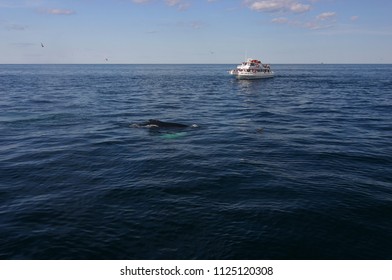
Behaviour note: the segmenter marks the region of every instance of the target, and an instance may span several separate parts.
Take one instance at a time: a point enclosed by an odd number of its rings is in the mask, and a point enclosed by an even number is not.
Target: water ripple
[[[230,78],[226,72],[232,65],[1,65],[0,70],[0,175],[0,257],[6,259],[390,259],[392,250],[390,217],[392,196],[391,101],[391,65],[277,65],[275,79],[254,81],[240,81]],[[153,118],[199,126],[185,131],[157,131],[129,126]]]

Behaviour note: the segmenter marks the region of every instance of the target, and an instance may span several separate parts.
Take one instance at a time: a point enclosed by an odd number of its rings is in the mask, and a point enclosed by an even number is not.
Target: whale
[[[181,123],[169,122],[159,121],[161,120],[149,119],[145,124],[145,126],[153,128],[155,127],[160,128],[185,128],[189,126]]]
[[[135,127],[139,127],[154,128],[173,129],[181,129],[191,127],[198,127],[198,126],[194,124],[192,125],[188,125],[180,123],[172,122],[167,122],[154,119],[149,119],[148,121],[140,124],[134,124],[130,126]]]
[[[130,127],[137,128],[148,128],[151,135],[155,135],[160,137],[160,138],[168,140],[169,139],[171,140],[187,136],[189,129],[196,128],[199,126],[195,124],[191,125],[173,122],[169,122],[153,119],[149,119],[148,121],[141,123],[131,124]]]

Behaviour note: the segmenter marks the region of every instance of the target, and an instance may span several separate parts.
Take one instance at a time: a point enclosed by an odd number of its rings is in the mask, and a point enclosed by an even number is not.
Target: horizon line
[[[0,63],[0,65],[220,65],[239,64],[239,62],[232,63]],[[267,63],[273,65],[391,65],[392,62],[375,62],[367,63],[369,62],[363,63],[359,62],[343,63],[327,63],[323,62],[317,63],[304,63],[298,62],[300,63]]]

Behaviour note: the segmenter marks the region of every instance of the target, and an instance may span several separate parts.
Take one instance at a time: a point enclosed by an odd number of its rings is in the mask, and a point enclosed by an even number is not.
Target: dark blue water
[[[274,67],[277,77],[267,80],[237,81],[225,72],[236,65],[0,65],[0,258],[5,259],[392,259],[392,65],[278,65]],[[129,126],[152,118],[200,126],[179,131],[163,131]]]

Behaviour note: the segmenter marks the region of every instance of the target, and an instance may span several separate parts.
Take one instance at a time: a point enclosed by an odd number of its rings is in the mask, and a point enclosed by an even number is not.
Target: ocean
[[[246,81],[233,78],[226,72],[235,65],[0,65],[0,259],[233,259],[237,260],[258,259],[392,259],[392,65],[271,65],[277,76],[272,79]],[[136,126],[150,119],[187,124],[188,128],[174,129],[147,128]]]

